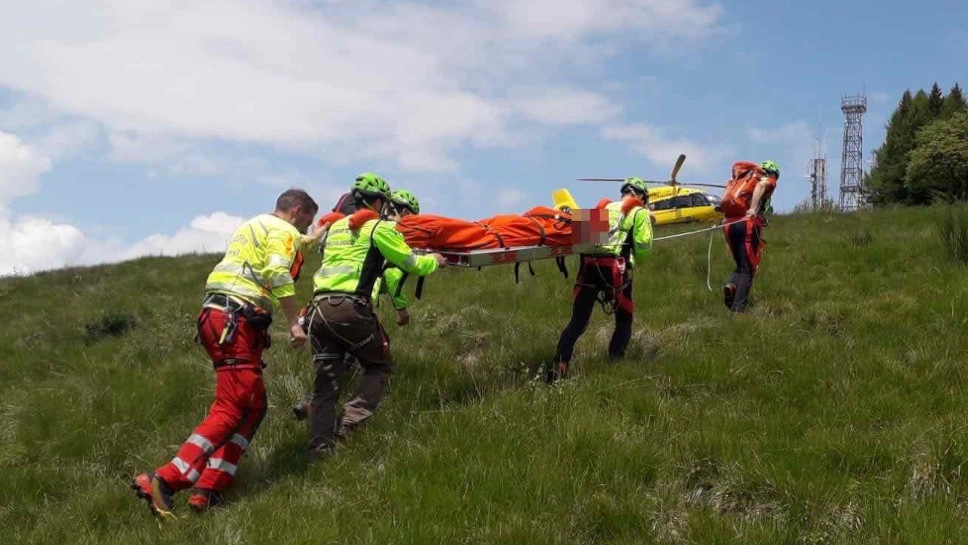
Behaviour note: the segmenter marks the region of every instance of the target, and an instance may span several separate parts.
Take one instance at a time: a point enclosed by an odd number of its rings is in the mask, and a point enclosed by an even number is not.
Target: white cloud
[[[659,129],[641,123],[639,124],[609,126],[602,129],[601,134],[605,140],[623,142],[634,152],[642,155],[648,159],[652,165],[659,168],[668,167],[670,171],[679,154],[686,154],[687,158],[682,172],[710,173],[722,169],[721,161],[728,156],[728,150],[720,148],[707,148],[684,138],[669,138]]]
[[[52,110],[44,100],[36,98],[20,98],[8,108],[0,111],[0,129],[20,133],[57,122],[60,114]]]
[[[523,124],[601,123],[618,112],[608,97],[579,89],[564,89],[553,82],[571,79],[576,68],[596,70],[597,60],[630,43],[653,49],[657,43],[695,43],[718,24],[723,9],[694,0],[476,0],[463,5],[377,2],[222,0],[199,2],[168,0],[63,2],[54,0],[8,0],[3,9],[5,31],[0,34],[0,83],[56,110],[103,123],[109,132],[180,143],[203,139],[268,144],[343,160],[390,159],[406,170],[454,170],[453,149],[464,144],[499,146]],[[537,82],[520,96],[506,90],[521,81]],[[111,139],[118,157],[132,157],[124,141]],[[548,102],[534,101],[544,87]]]
[[[601,123],[617,117],[622,110],[603,95],[587,91],[563,88],[549,88],[524,91],[522,98],[518,99],[515,105],[522,115],[538,122],[551,125],[568,124]]]
[[[461,5],[448,3],[318,0],[213,0],[202,2],[167,0],[64,2],[60,0],[7,0],[0,8],[0,85],[18,99],[14,107],[0,113],[0,128],[20,136],[0,132],[0,238],[7,268],[57,267],[61,264],[103,262],[150,254],[222,250],[233,225],[243,220],[222,212],[199,217],[175,233],[157,233],[132,245],[44,217],[17,217],[4,212],[3,204],[36,191],[38,179],[57,161],[104,142],[115,161],[152,164],[153,175],[201,174],[251,180],[272,186],[299,185],[311,190],[325,211],[342,191],[343,187],[314,183],[300,172],[275,169],[247,152],[253,143],[317,157],[338,165],[359,161],[392,161],[404,171],[453,171],[459,167],[453,152],[460,146],[511,147],[534,141],[541,128],[583,124],[619,123],[621,112],[604,85],[590,91],[578,83],[600,73],[602,61],[623,49],[663,53],[699,42],[719,25],[723,9],[709,0],[471,0]],[[484,199],[481,186],[469,181],[462,185],[486,207],[516,207],[527,195],[513,188]],[[611,137],[642,147],[642,135],[653,144],[664,142],[661,135],[624,130],[646,127],[614,125]],[[682,150],[684,140],[671,142],[697,165],[699,147]],[[667,165],[675,155],[660,158],[655,160]]]
[[[132,245],[126,245],[113,238],[87,235],[75,226],[37,217],[9,218],[0,214],[0,276],[15,274],[27,274],[68,266],[110,263],[146,256],[170,256],[188,253],[219,253],[225,250],[228,240],[236,228],[243,223],[245,219],[219,211],[192,219],[188,227],[178,229],[174,234],[153,234]]]
[[[102,133],[98,124],[88,121],[76,120],[50,125],[35,141],[35,145],[46,155],[56,162],[78,155],[99,141]]]
[[[45,269],[60,267],[80,255],[83,248],[84,235],[72,226],[53,222],[45,218],[33,217],[13,218],[7,214],[7,205],[19,197],[34,193],[38,187],[38,178],[51,169],[51,160],[30,146],[22,142],[18,136],[0,131],[0,275],[23,274]]]
[[[51,170],[51,160],[23,142],[18,136],[0,131],[0,209],[5,204],[18,197],[34,193],[38,187],[37,182],[38,177]]]
[[[84,235],[75,227],[63,224],[56,224],[47,219],[28,217],[13,221],[0,214],[0,276],[14,274],[28,274],[42,270],[63,267],[79,257],[84,249]]]
[[[16,101],[11,107],[0,111],[0,130],[16,133],[21,140],[54,162],[70,158],[89,149],[100,141],[103,132],[100,124],[87,119],[66,116],[54,110],[43,100],[27,98]]]
[[[580,36],[626,30],[631,31],[649,31],[653,33],[693,38],[702,36],[703,31],[713,27],[720,19],[722,8],[715,4],[705,7],[692,0],[533,0],[526,3],[515,0],[482,0],[505,17],[512,27],[520,32],[561,39],[573,39]]]
[[[17,217],[8,213],[6,205],[20,197],[34,193],[38,187],[38,177],[52,169],[50,159],[29,145],[23,143],[17,135],[0,132],[0,276],[14,274],[26,274],[70,265],[112,262],[148,255],[174,255],[193,252],[216,252],[224,250],[228,239],[237,227],[243,223],[244,219],[220,211],[192,219],[188,227],[180,229],[171,235],[154,234],[128,247],[113,239],[88,236],[75,226],[38,216]],[[318,184],[312,187],[326,199],[335,195],[335,187]],[[77,142],[69,128],[63,137],[52,137],[58,143]],[[286,184],[287,178],[283,176],[268,183]],[[87,134],[85,129],[80,129],[78,134]],[[321,203],[323,209],[330,203]]]
[[[193,219],[188,227],[180,229],[172,235],[155,234],[147,237],[124,251],[117,258],[126,259],[151,255],[175,255],[194,252],[207,253],[215,253],[224,251],[233,232],[246,220],[220,211],[207,216],[199,216]]]

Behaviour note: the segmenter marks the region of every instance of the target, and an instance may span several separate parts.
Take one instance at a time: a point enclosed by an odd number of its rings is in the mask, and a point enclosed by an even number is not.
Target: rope
[[[711,285],[711,274],[712,250],[714,235],[712,231],[727,227],[740,222],[746,221],[746,217],[726,223],[719,223],[710,227],[688,232],[665,236],[665,237],[654,238],[652,242],[666,240],[688,236],[705,232],[710,232],[709,243],[707,253],[707,288],[710,292],[714,291]]]
[[[714,235],[711,231],[709,241],[707,257],[707,287],[710,292],[714,291],[711,285],[711,255],[713,243]]]
[[[654,238],[653,242],[678,238],[692,235],[715,230],[726,227],[733,224],[746,221],[746,217],[723,224],[718,223],[711,227],[688,232],[675,234],[662,237]]]

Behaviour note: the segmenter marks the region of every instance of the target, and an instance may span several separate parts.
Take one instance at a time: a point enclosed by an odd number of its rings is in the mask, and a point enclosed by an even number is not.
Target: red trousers
[[[228,315],[220,310],[205,308],[199,318],[199,337],[216,366],[215,400],[206,417],[196,428],[169,463],[157,469],[155,473],[175,491],[190,487],[219,492],[228,488],[234,478],[238,462],[258,429],[267,409],[266,393],[261,370],[261,357],[265,341],[264,331],[256,331],[241,318],[235,335],[231,342],[219,345],[219,341]],[[227,355],[232,355],[231,364],[225,363]]]
[[[727,218],[725,223],[729,224],[724,228],[725,238],[737,264],[737,270],[754,276],[759,265],[765,244],[761,237],[761,232],[763,225],[763,220],[759,217],[752,218]]]

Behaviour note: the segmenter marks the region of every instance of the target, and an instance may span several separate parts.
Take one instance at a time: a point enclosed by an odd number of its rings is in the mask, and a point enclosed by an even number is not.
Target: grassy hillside
[[[227,506],[202,517],[190,513],[181,494],[177,508],[183,519],[162,528],[126,487],[131,475],[166,462],[208,409],[214,383],[203,352],[192,340],[203,280],[219,256],[143,259],[114,266],[60,271],[0,283],[0,543],[307,543],[534,543],[963,543],[968,517],[968,402],[965,367],[968,273],[943,257],[933,227],[934,209],[779,217],[769,226],[755,309],[743,317],[727,315],[718,290],[732,266],[719,233],[714,245],[714,293],[705,290],[706,236],[658,243],[650,261],[637,271],[635,335],[628,360],[613,366],[603,360],[611,326],[599,311],[578,348],[574,379],[549,387],[531,379],[532,370],[552,356],[558,333],[568,319],[571,284],[546,262],[515,286],[511,267],[446,271],[431,278],[407,329],[386,321],[399,365],[387,400],[370,426],[342,444],[337,456],[311,467],[305,461],[306,426],[293,420],[288,407],[310,384],[309,353],[284,349],[283,328],[275,324],[276,345],[267,357],[271,410],[242,464]],[[302,279],[299,292],[308,298],[310,278]]]

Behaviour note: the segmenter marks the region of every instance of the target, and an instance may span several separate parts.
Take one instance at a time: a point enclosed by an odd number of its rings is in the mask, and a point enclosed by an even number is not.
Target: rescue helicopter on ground
[[[677,180],[677,175],[686,158],[686,154],[681,154],[674,165],[669,180],[643,180],[648,184],[654,184],[658,186],[648,188],[649,200],[648,207],[652,212],[653,224],[658,226],[694,222],[715,222],[723,217],[720,208],[721,197],[694,187],[706,187],[725,188],[725,185],[698,183],[682,183]],[[624,182],[626,178],[579,178],[578,181],[593,181]],[[567,190],[559,190],[555,194],[555,205],[565,196]]]

